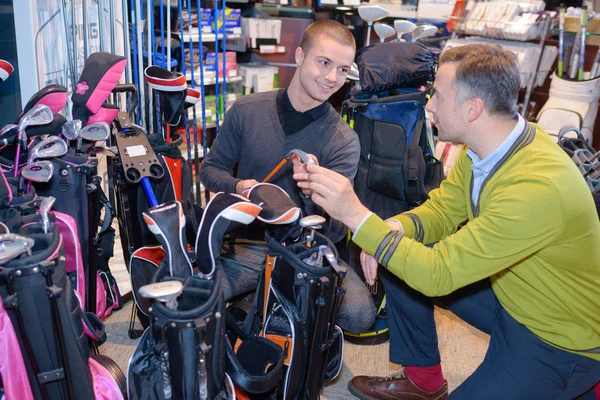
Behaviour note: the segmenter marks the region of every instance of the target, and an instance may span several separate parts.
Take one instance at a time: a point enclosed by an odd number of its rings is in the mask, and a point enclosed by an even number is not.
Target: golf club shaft
[[[585,50],[586,36],[587,14],[587,6],[583,5],[583,12],[581,18],[581,36],[580,53],[579,58],[578,79],[579,81],[583,80],[583,76],[585,60]]]
[[[221,30],[219,26],[220,19],[219,0],[214,0],[215,23],[215,89],[215,95],[216,117],[216,134],[220,133],[219,132],[220,126],[220,114],[219,105],[220,101],[219,80],[219,35]],[[225,28],[223,25],[223,35],[225,35]]]
[[[148,177],[145,177],[141,179],[141,181],[142,185],[148,200],[150,207],[153,207],[158,206],[158,202]]]
[[[197,25],[199,40],[200,57],[199,58],[201,102],[201,116],[202,120],[201,122],[202,130],[201,128],[203,144],[203,158],[208,154],[207,138],[206,109],[205,92],[204,63],[203,56],[203,47],[202,30],[200,20],[201,16],[198,14],[198,27]],[[195,151],[194,158],[194,164],[196,176],[196,182],[195,180],[197,197],[196,201],[198,205],[201,203],[200,179],[199,176],[199,155],[197,151]],[[196,0],[197,9],[200,14],[201,8],[201,0]],[[205,190],[205,199],[207,204],[209,200],[209,194],[208,190]]]
[[[222,108],[221,113],[222,111],[223,119],[226,112],[226,93],[227,71],[227,52],[226,47],[227,31],[226,20],[227,16],[226,11],[226,0],[222,0],[223,14],[223,29],[224,29],[222,46],[223,58],[222,64],[223,74],[223,80],[222,91],[223,95],[222,100]]]
[[[565,11],[564,4],[560,3],[559,20],[559,35],[558,58],[558,66],[557,73],[558,77],[562,77],[563,73],[563,69],[564,47],[564,31]]]
[[[266,183],[288,162],[288,158],[284,158],[268,175],[262,182],[262,183]]]

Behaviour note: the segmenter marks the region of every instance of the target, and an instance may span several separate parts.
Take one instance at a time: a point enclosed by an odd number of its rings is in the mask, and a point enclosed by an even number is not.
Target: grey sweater
[[[353,182],[357,169],[360,151],[358,136],[330,105],[325,115],[295,134],[286,136],[279,121],[276,105],[277,90],[242,97],[236,101],[226,115],[223,125],[202,165],[201,176],[202,182],[207,189],[213,192],[235,193],[235,186],[240,180],[253,179],[261,182],[286,155],[291,149],[299,149],[316,156],[320,165],[335,171],[347,177]],[[288,162],[269,182],[282,187],[303,211],[303,216],[317,214],[326,216],[323,210],[313,203],[311,199],[303,197],[293,177],[292,163]],[[322,232],[335,242],[342,240],[347,228],[338,221],[329,219]],[[237,178],[232,177],[232,168],[239,161]]]

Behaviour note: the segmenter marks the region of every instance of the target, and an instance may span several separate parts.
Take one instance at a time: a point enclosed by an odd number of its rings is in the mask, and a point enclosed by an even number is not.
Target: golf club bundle
[[[361,201],[383,219],[399,214],[421,204],[427,199],[429,190],[438,186],[443,178],[443,166],[435,157],[433,138],[425,107],[429,98],[437,64],[435,57],[421,43],[405,42],[389,42],[361,49],[357,53],[357,62],[360,78],[360,91],[354,90],[351,97],[343,103],[342,116],[358,134],[361,151],[354,188]],[[387,340],[388,334],[385,310],[385,290],[376,282],[370,289],[378,310],[378,316],[374,326],[366,333],[357,336],[345,331],[346,340],[361,344],[376,344]],[[363,274],[360,264],[360,249],[349,240],[340,250],[342,257],[362,278]]]
[[[22,195],[18,195],[16,178],[7,180],[0,176],[0,218],[2,230],[0,237],[0,355],[0,392],[9,399],[52,399],[107,398],[122,399],[125,388],[124,375],[112,360],[103,356],[91,356],[87,337],[102,341],[106,337],[102,323],[93,314],[84,312],[67,273],[66,243],[71,238],[65,238],[59,228],[61,221],[60,213],[49,212],[56,200],[51,197],[37,197],[34,189]]]
[[[136,301],[144,299],[145,303],[141,305],[148,313],[150,323],[132,357],[128,367],[129,399],[235,399],[235,391],[232,380],[226,372],[225,355],[231,348],[225,335],[226,317],[221,285],[223,277],[219,256],[225,234],[253,221],[261,211],[261,207],[240,196],[219,193],[208,204],[201,220],[196,237],[190,243],[185,233],[185,219],[181,203],[174,201],[150,208],[144,214],[144,219],[161,244],[162,260],[159,265],[153,264],[157,260],[148,257],[151,280],[133,288]],[[269,390],[280,379],[283,359],[281,350],[266,340],[255,340],[252,347],[254,356],[264,360],[266,365],[272,364],[278,366],[271,372],[253,370],[245,371],[255,363],[235,360],[235,374],[242,379],[255,390],[261,390],[269,381],[272,385],[263,391]],[[146,252],[138,251],[137,256],[141,259],[152,254],[155,248],[149,248]],[[188,251],[189,246],[195,250]]]

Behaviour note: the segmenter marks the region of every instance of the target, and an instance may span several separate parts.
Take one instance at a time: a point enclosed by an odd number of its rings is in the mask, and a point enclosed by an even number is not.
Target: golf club
[[[26,165],[21,171],[21,176],[25,179],[33,182],[42,183],[48,182],[52,179],[54,170],[54,165],[49,161],[46,160],[42,161],[38,161],[34,163]]]
[[[432,25],[424,24],[426,25],[421,25],[419,26],[413,31],[412,36],[412,42],[416,42],[416,41],[433,35],[437,32],[438,28],[436,26]]]
[[[30,164],[39,159],[43,159],[54,158],[60,157],[64,155],[68,152],[68,148],[64,140],[56,136],[50,136],[38,143],[29,150],[28,159],[27,163]]]
[[[101,141],[106,141],[110,135],[110,128],[108,124],[104,122],[99,122],[82,128],[77,139],[77,144],[76,151],[80,153],[82,141],[84,139],[88,141],[96,142]]]
[[[48,196],[43,199],[39,207],[39,211],[41,219],[43,230],[47,235],[50,224],[48,214],[53,205],[56,200],[56,198],[52,196]]]
[[[317,215],[313,215],[302,218],[299,223],[301,228],[306,228],[310,229],[310,233],[307,238],[307,247],[312,247],[312,243],[314,239],[315,230],[322,228],[322,225],[327,221],[324,217]]]
[[[405,41],[402,37],[402,35],[407,34],[411,34],[417,27],[417,25],[410,21],[398,19],[394,21],[394,28],[397,34],[397,37],[398,41]]]
[[[26,252],[30,255],[31,254],[31,250],[34,246],[34,241],[33,239],[22,236],[15,234],[9,233],[0,235],[0,264],[2,265]]]
[[[176,311],[178,303],[177,298],[182,294],[184,286],[180,281],[172,280],[170,281],[163,281],[142,286],[139,290],[139,294],[146,298],[154,300],[164,304],[170,310]]]
[[[306,164],[314,164],[318,165],[318,162],[317,162],[305,152],[301,150],[297,149],[292,149],[284,158],[268,175],[261,183],[266,183],[291,159],[295,157],[299,159],[301,163]]]
[[[71,120],[73,121],[68,121],[63,125],[61,129],[62,135],[66,141],[67,147],[69,147],[72,140],[77,140],[82,127],[82,123],[81,120]]]
[[[383,23],[375,23],[374,25],[374,29],[377,35],[378,35],[380,39],[380,43],[384,43],[387,38],[395,35],[396,33],[395,29],[388,25]]]
[[[558,55],[557,76],[562,78],[563,72],[564,47],[564,34],[565,12],[565,8],[562,2],[559,9],[559,36]]]
[[[386,9],[378,5],[362,5],[358,7],[358,14],[363,20],[367,22],[368,26],[366,40],[366,46],[370,46],[370,40],[371,30],[373,23],[382,19],[389,15],[389,11]]]
[[[25,130],[28,126],[35,126],[44,125],[53,122],[53,114],[49,107],[45,105],[36,105],[28,112],[23,116],[19,122],[19,137],[15,154],[14,169],[14,177],[18,177],[18,168],[22,142],[25,148],[27,145],[27,138]]]

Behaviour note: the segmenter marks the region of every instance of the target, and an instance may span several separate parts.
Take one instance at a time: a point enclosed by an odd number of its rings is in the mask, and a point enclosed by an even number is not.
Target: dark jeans
[[[550,400],[595,399],[592,387],[600,380],[600,363],[590,358],[561,350],[544,342],[508,314],[498,301],[490,285],[489,278],[458,290],[449,295],[434,299],[466,322],[491,336],[488,350],[482,363],[471,376],[449,395],[449,399],[506,399],[517,400],[546,399]],[[390,335],[390,362],[413,366],[432,366],[440,363],[440,359],[434,315],[434,300],[411,288],[407,284],[381,267],[379,273],[386,289],[388,320]]]

